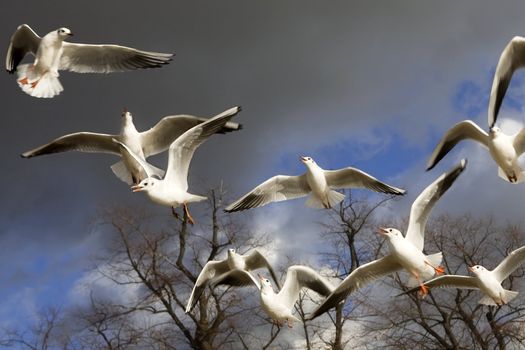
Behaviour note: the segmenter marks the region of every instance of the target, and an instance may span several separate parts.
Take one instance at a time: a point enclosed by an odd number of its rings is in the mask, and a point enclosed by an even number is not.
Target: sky
[[[22,160],[19,154],[64,134],[79,131],[119,133],[120,115],[125,106],[132,114],[139,131],[153,126],[163,116],[182,113],[210,117],[238,104],[244,109],[235,119],[245,127],[239,132],[212,137],[196,153],[190,171],[190,190],[200,194],[210,187],[225,183],[232,197],[240,196],[275,174],[300,174],[306,170],[297,157],[309,154],[327,170],[353,165],[395,186],[406,188],[409,194],[388,206],[384,217],[405,218],[414,199],[431,181],[465,157],[470,161],[466,171],[436,207],[435,211],[492,215],[506,223],[522,220],[525,188],[502,181],[487,152],[471,142],[463,142],[429,172],[424,172],[426,161],[440,136],[457,121],[470,118],[487,130],[487,104],[494,70],[501,52],[513,35],[525,35],[525,4],[519,1],[460,1],[453,4],[434,1],[262,1],[228,0],[220,1],[84,1],[66,2],[20,1],[0,3],[0,28],[6,52],[10,37],[19,24],[28,23],[40,36],[63,25],[74,32],[73,42],[118,44],[154,51],[176,53],[172,63],[160,69],[105,75],[62,72],[60,78],[65,91],[51,100],[31,98],[19,89],[13,76],[5,73],[0,81],[2,117],[0,158],[3,163],[0,215],[0,326],[31,317],[40,306],[62,304],[85,276],[90,258],[107,239],[91,225],[101,207],[116,205],[143,206],[153,210],[168,210],[151,203],[144,195],[134,194],[108,168],[119,159],[109,155],[68,153]],[[297,253],[300,259],[315,259],[320,227],[315,223],[324,213],[307,208],[302,199],[251,210],[249,217],[255,229],[275,231],[276,257]],[[516,72],[497,121],[507,133],[517,132],[523,123],[523,72]],[[165,155],[151,161],[164,168]]]

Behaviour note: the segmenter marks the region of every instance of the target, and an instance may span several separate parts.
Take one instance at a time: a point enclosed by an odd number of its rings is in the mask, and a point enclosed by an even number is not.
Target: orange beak
[[[388,229],[383,227],[379,227],[378,231],[376,232],[383,235],[387,235],[388,231]]]
[[[471,272],[474,272],[474,267],[468,266],[468,270]]]
[[[131,187],[132,191],[132,192],[136,193],[134,192],[139,192],[143,190],[144,189],[143,186],[139,185],[135,185]]]

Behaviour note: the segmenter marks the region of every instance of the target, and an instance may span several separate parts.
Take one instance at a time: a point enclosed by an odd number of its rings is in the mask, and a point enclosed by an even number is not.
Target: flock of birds
[[[324,297],[320,304],[307,318],[312,319],[343,303],[350,294],[381,277],[403,270],[409,273],[408,287],[415,287],[402,294],[418,291],[424,297],[430,288],[443,287],[478,289],[485,295],[479,302],[486,305],[504,305],[516,296],[517,292],[503,289],[501,283],[525,261],[525,246],[513,251],[492,271],[478,265],[468,268],[475,276],[444,275],[441,252],[427,255],[423,252],[426,223],[433,207],[466,168],[467,162],[464,158],[454,168],[438,177],[415,200],[411,208],[408,228],[405,237],[397,228],[379,228],[379,233],[385,236],[389,247],[389,255],[360,266],[352,272],[337,286],[310,267],[297,265],[289,267],[282,288],[274,271],[265,257],[257,249],[246,255],[241,255],[231,248],[224,260],[208,261],[199,275],[187,304],[186,311],[190,313],[206,289],[221,285],[234,286],[254,286],[259,289],[262,309],[279,325],[287,323],[290,328],[298,320],[293,314],[294,306],[303,288],[311,289]],[[240,112],[240,107],[233,107],[209,119],[188,115],[165,116],[149,130],[140,133],[134,126],[131,113],[125,110],[122,116],[122,129],[119,135],[81,132],[65,135],[21,155],[25,158],[68,151],[111,153],[122,158],[110,168],[117,177],[131,186],[133,192],[145,192],[153,202],[172,208],[173,214],[178,217],[175,208],[182,206],[190,224],[194,223],[188,207],[189,203],[204,201],[206,197],[188,193],[188,169],[196,149],[212,135],[239,131],[243,126],[230,120]],[[58,72],[64,70],[82,73],[106,73],[160,67],[170,62],[172,54],[144,51],[117,45],[94,45],[65,42],[74,34],[67,28],[60,28],[40,37],[26,24],[18,27],[11,39],[6,58],[6,70],[17,75],[17,83],[25,93],[38,98],[51,98],[63,91]],[[510,137],[495,126],[498,113],[514,71],[525,65],[525,38],[516,37],[511,40],[502,53],[495,72],[488,109],[488,134],[471,120],[461,121],[446,132],[429,159],[427,171],[431,169],[461,140],[472,139],[485,146],[498,166],[500,177],[512,183],[525,181],[525,175],[518,162],[518,158],[525,150],[525,128]],[[389,185],[358,169],[350,167],[336,170],[324,170],[310,157],[300,157],[306,168],[306,173],[297,176],[279,175],[270,178],[225,208],[225,212],[235,212],[309,195],[306,204],[313,208],[332,208],[344,199],[344,195],[336,189],[362,188],[393,195],[403,195],[405,190]],[[166,170],[160,169],[147,162],[147,157],[166,151],[170,152]],[[256,278],[251,271],[266,268],[277,286],[277,294],[270,280],[261,275]],[[36,57],[32,64],[19,64],[28,53]]]

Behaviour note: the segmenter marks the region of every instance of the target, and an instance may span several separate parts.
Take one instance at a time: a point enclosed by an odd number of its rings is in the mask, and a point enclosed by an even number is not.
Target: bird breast
[[[264,311],[274,320],[283,320],[290,316],[291,312],[284,306],[280,304],[276,294],[272,291],[268,292],[261,292],[261,306]]]
[[[307,182],[312,192],[318,196],[322,196],[326,192],[327,188],[327,182],[323,170],[317,167],[310,167],[307,169],[306,178]]]
[[[36,55],[35,66],[41,73],[45,73],[47,71],[51,71],[58,74],[58,69],[60,64],[60,60],[63,52],[62,41],[50,36],[45,36],[41,41]]]
[[[500,283],[489,273],[487,273],[476,276],[478,280],[480,289],[486,294],[491,297],[497,299],[500,297],[500,293],[504,290]]]

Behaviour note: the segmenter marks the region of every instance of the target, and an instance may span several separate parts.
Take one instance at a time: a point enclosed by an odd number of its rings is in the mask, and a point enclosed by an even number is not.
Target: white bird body
[[[411,242],[403,236],[398,230],[392,229],[398,232],[398,235],[391,235],[387,241],[390,249],[389,250],[390,254],[394,256],[402,267],[412,275],[417,276],[422,280],[425,280],[434,276],[435,270],[433,266],[437,266],[439,262],[435,265],[431,262],[429,260],[426,255]],[[411,279],[408,285],[413,286],[415,280],[417,283],[417,279]]]
[[[58,71],[59,69],[60,61],[63,51],[63,42],[69,35],[73,35],[69,32],[59,36],[59,31],[55,30],[46,34],[42,39],[36,54],[35,60],[33,64],[35,70],[42,75],[49,72],[57,78],[59,75]]]
[[[474,273],[479,289],[494,301],[497,305],[505,304],[506,300],[504,296],[505,294],[505,290],[502,286],[500,281],[496,278],[492,272],[478,265],[471,268],[470,267],[470,271]]]
[[[499,167],[499,174],[502,178],[511,182],[521,182],[522,174],[523,171],[518,161],[519,154],[517,152],[514,146],[514,141],[517,135],[507,135],[501,132],[499,128],[493,127],[489,133],[489,140],[488,144],[489,148],[489,152]]]
[[[207,200],[207,197],[192,194],[187,192],[187,185],[185,188],[176,186],[166,181],[153,178],[150,178],[142,185],[147,186],[148,190],[145,190],[147,196],[154,202],[164,206],[176,207],[186,204],[184,203],[198,202]]]
[[[272,287],[265,284],[266,283],[261,283],[260,298],[262,308],[267,314],[271,318],[279,324],[284,323],[293,324],[293,321],[297,321],[300,322],[300,320],[292,314],[292,308],[291,308],[283,302],[282,298],[280,298],[278,293],[275,293]]]
[[[246,259],[241,255],[237,253],[236,253],[234,249],[229,249],[228,252],[227,259],[228,267],[232,270],[238,269],[239,270],[247,270],[247,268]]]
[[[121,141],[128,146],[131,151],[143,160],[147,159],[144,153],[140,134],[137,130],[132,119],[131,113],[125,111],[123,119],[123,125],[121,131]],[[140,164],[127,152],[121,152],[122,160],[127,170],[132,175],[132,182],[137,183],[144,178],[145,174]]]
[[[311,191],[312,192],[312,196],[316,197],[318,201],[322,203],[325,208],[329,208],[332,206],[328,200],[328,192],[331,191],[327,183],[326,178],[324,174],[324,170],[315,162],[311,162],[305,161],[306,169],[306,180]]]

